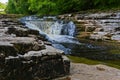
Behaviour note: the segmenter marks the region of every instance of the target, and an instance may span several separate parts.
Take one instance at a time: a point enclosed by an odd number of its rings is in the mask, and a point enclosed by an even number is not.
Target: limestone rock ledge
[[[39,32],[34,30],[31,30],[27,28],[22,24],[16,21],[18,20],[13,21],[9,16],[6,17],[0,16],[1,20],[0,21],[0,80],[49,80],[58,77],[64,76],[69,74],[70,66],[70,62],[66,56],[64,56],[64,52],[60,50],[53,48],[50,43],[46,41],[42,35],[39,35]]]
[[[70,64],[69,60],[64,56],[62,56],[63,54],[63,52],[55,49],[54,48],[50,46],[46,46],[46,49],[44,49],[40,51],[31,51],[23,55],[14,56],[2,57],[2,54],[0,57],[0,64],[1,62],[0,69],[0,80],[38,80],[43,79],[41,80],[46,80],[58,77],[64,76],[69,74],[69,70]]]

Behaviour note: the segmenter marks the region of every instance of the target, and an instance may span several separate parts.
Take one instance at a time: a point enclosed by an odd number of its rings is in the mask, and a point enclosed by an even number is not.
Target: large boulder
[[[63,55],[63,51],[58,50],[50,46],[46,46],[46,49],[44,49],[40,51],[31,51],[23,55],[15,56],[17,57],[11,56],[9,56],[5,58],[5,59],[0,61],[0,62],[2,61],[3,65],[1,66],[0,67],[1,71],[0,80],[42,80],[40,79],[45,80],[47,80],[52,79],[56,77],[60,77],[66,75],[70,74],[69,73],[70,67],[70,61],[64,56]],[[4,67],[2,66],[4,65]]]

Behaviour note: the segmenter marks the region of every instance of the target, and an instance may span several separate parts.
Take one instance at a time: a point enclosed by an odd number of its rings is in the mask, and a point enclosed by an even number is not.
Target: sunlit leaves
[[[110,9],[108,8],[120,7],[120,0],[9,0],[6,10],[7,13],[11,13],[26,14],[32,14],[47,15],[51,15],[62,14],[66,13],[77,12],[82,10],[95,9],[108,9],[106,8]]]
[[[0,9],[5,9],[6,6],[7,5],[0,2]]]

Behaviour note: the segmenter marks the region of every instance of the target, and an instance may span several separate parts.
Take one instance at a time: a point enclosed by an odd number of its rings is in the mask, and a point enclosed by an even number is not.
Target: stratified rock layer
[[[60,15],[58,16],[59,18],[69,20],[67,19],[72,20],[75,22],[76,28],[76,32],[77,30],[76,35],[78,36],[75,36],[79,39],[80,38],[87,38],[87,39],[89,38],[95,40],[113,40],[119,42],[120,42],[120,11],[113,11],[109,12],[105,12],[91,13],[84,13],[68,14]],[[70,15],[72,16],[69,16]]]
[[[70,61],[68,60],[66,56],[63,55],[63,51],[53,48],[49,42],[45,41],[44,37],[41,35],[39,35],[39,32],[35,30],[31,30],[27,28],[16,20],[11,20],[12,16],[11,19],[9,16],[1,15],[0,18],[1,18],[0,23],[0,80],[42,80],[47,80],[63,76],[69,74],[70,65]]]

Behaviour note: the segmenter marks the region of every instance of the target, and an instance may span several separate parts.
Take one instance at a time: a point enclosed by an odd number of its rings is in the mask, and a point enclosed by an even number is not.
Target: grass
[[[83,63],[87,64],[92,65],[100,64],[101,62],[88,59],[83,57],[79,57],[73,56],[68,55],[67,57],[72,61],[70,62],[79,63]]]
[[[99,64],[103,64],[109,66],[119,69],[120,69],[120,59],[118,60],[101,60],[103,61],[99,60],[95,60],[89,59],[82,57],[68,56],[68,57],[72,62],[79,63],[83,63],[93,65]],[[85,39],[83,39],[79,38],[80,42],[83,43],[89,43],[94,45],[103,46],[107,48],[106,51],[110,54],[120,54],[120,43],[115,41],[96,41]]]
[[[82,57],[70,56],[69,54],[67,57],[69,58],[71,62],[76,63],[82,63],[90,65],[94,65],[101,64],[105,65],[119,69],[120,69],[120,60],[118,61],[113,61],[107,60],[103,61],[93,60]]]
[[[107,66],[110,66],[115,68],[120,69],[120,60],[118,61],[104,61],[104,64],[105,62]]]
[[[110,53],[115,54],[120,54],[120,50],[118,49],[112,49],[114,50],[109,50]]]

